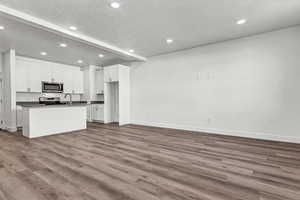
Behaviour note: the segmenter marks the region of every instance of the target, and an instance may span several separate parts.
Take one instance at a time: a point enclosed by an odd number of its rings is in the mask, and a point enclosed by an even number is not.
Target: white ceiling
[[[6,30],[0,31],[0,52],[6,51],[11,48],[16,49],[16,53],[19,55],[24,56],[41,59],[63,63],[68,64],[81,66],[92,65],[106,65],[118,63],[123,63],[130,59],[112,53],[81,42],[75,41],[66,37],[63,37],[54,33],[30,26],[21,22],[0,16],[0,25],[5,27]],[[59,46],[60,43],[64,43],[68,45],[65,49]],[[40,55],[40,52],[47,52],[47,55],[45,56]],[[80,64],[76,62],[83,59],[84,63]],[[103,54],[105,58],[100,58],[98,54]]]
[[[0,0],[0,4],[48,21],[57,25],[67,28],[71,25],[78,27],[78,32],[80,33],[114,45],[124,50],[135,49],[136,54],[147,57],[193,47],[210,43],[232,39],[300,24],[300,0],[115,0],[121,4],[120,9],[113,9],[109,6],[110,0],[52,0],[48,1],[34,0]],[[92,61],[95,54],[95,48],[85,46],[84,50],[79,47],[66,54],[70,60],[74,59],[83,55]],[[37,32],[39,36],[32,38],[28,35],[28,40],[38,38],[45,47],[46,52],[48,47],[52,50],[50,46],[60,39],[44,31]],[[247,23],[243,25],[236,25],[236,21],[243,18],[248,19]],[[21,44],[23,32],[17,33],[10,37],[17,38]],[[170,37],[174,39],[174,43],[169,45],[165,43],[165,39]],[[22,30],[17,23],[15,29]],[[4,42],[1,37],[0,41],[1,47]],[[27,47],[23,46],[24,50],[32,46]],[[35,51],[40,51],[38,47]],[[115,60],[119,57],[115,55]],[[61,54],[60,50],[57,54]]]

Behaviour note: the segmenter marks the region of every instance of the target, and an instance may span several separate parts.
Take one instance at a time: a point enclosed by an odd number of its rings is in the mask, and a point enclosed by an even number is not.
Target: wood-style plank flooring
[[[89,124],[88,130],[28,140],[19,133],[15,134],[0,132],[0,200],[134,200],[260,200],[300,200],[300,145],[296,144],[284,143],[214,135],[183,131],[132,125],[121,127],[115,125]]]

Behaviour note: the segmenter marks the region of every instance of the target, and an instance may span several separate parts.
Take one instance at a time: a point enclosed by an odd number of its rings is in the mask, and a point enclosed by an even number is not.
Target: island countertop
[[[51,105],[41,104],[24,104],[19,106],[22,106],[24,108],[45,108],[45,109],[49,108],[53,108],[68,107],[76,107],[87,106],[90,104],[84,103],[74,103],[72,104],[55,104]]]
[[[65,102],[65,101],[60,104],[49,105],[43,104],[39,104],[41,103],[34,101],[36,102],[17,102],[16,104],[24,108],[46,108],[63,107],[71,107],[86,106],[94,104],[104,104],[104,101],[92,101],[88,103],[85,101],[73,101],[72,105],[67,102]]]

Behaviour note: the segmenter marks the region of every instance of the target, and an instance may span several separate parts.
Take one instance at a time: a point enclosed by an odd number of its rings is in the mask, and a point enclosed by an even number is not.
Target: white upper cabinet
[[[42,93],[42,81],[49,82],[58,82],[64,84],[64,93],[70,93],[83,94],[83,73],[79,67],[72,66],[56,63],[27,58],[21,57],[16,57],[16,92],[33,92]]]
[[[97,71],[96,69],[95,76],[95,90],[96,94],[103,94],[104,90],[104,70],[100,69],[98,69]]]
[[[51,68],[51,82],[64,83],[65,77],[67,73],[69,67],[67,66],[55,63],[54,63]]]
[[[113,65],[115,66],[104,67],[104,82],[115,82],[119,81],[119,65]]]
[[[19,92],[27,92],[28,88],[28,66],[27,68],[28,63],[26,62],[24,62],[18,59],[16,59],[16,91]]]
[[[41,63],[37,62],[30,62],[27,67],[28,73],[28,83],[29,83],[28,87],[30,88],[30,92],[34,92],[38,93],[42,92],[42,81],[49,81],[51,77],[51,69],[49,65],[42,65]]]
[[[73,84],[73,89],[72,93],[76,94],[80,94],[84,93],[83,90],[84,90],[83,85],[83,73],[80,69],[80,68],[73,70],[72,74]]]
[[[34,60],[25,58],[21,58],[17,57],[16,62],[16,91],[19,92],[34,92],[39,93],[42,91],[41,84],[42,86],[42,81],[49,81],[51,76],[51,71],[49,65],[43,65],[39,62],[35,62]]]
[[[73,85],[74,80],[74,76],[72,72],[71,74],[68,68],[67,70],[66,70],[63,72],[64,76],[64,82],[63,80],[64,86],[64,93],[73,93],[74,87],[74,83]]]

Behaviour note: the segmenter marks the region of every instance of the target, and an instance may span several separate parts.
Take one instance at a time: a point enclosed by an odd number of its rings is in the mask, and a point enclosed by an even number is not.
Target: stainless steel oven
[[[42,92],[45,93],[63,93],[63,83],[47,82],[42,82]]]

